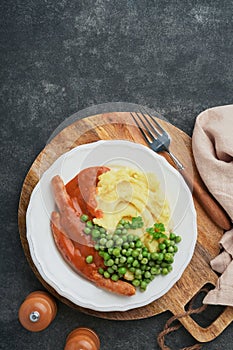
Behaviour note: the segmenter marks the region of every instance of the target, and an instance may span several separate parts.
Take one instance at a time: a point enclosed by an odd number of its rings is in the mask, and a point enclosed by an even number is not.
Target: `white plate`
[[[142,145],[127,141],[113,140],[111,141],[101,141],[77,147],[61,156],[44,174],[32,193],[26,216],[27,236],[32,259],[43,279],[57,291],[60,295],[65,297],[77,305],[99,311],[124,311],[146,305],[162,296],[178,281],[191,259],[193,254],[197,237],[196,214],[191,194],[185,182],[178,172],[161,156]],[[63,259],[55,246],[50,227],[50,216],[55,207],[50,184],[53,176],[60,175],[66,184],[71,179],[81,170],[90,166],[100,166],[107,164],[127,165],[148,172],[155,172],[170,204],[172,215],[172,220],[175,233],[183,237],[175,258],[172,272],[165,276],[158,275],[150,284],[145,292],[136,291],[136,295],[129,297],[121,296],[102,290],[73,271]]]

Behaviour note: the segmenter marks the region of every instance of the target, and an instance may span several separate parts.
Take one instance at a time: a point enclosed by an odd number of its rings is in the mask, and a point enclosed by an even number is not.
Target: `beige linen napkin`
[[[199,172],[208,189],[227,212],[233,222],[233,105],[228,105],[209,109],[203,112],[197,117],[193,132],[192,145],[195,162]],[[223,250],[221,254],[211,261],[211,265],[214,270],[222,274],[218,281],[216,288],[208,293],[203,302],[209,304],[233,305],[233,229],[224,234],[220,242],[220,246]]]

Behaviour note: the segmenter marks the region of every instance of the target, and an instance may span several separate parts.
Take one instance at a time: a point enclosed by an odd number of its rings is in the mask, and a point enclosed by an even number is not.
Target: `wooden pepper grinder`
[[[38,332],[48,327],[55,317],[57,312],[57,306],[55,302],[51,296],[47,293],[42,291],[36,291],[29,294],[26,298],[24,302],[20,305],[18,316],[19,316],[19,320],[23,327],[30,331],[34,332]]]
[[[92,330],[88,328],[78,328],[74,330],[68,335],[68,336],[66,340],[65,350],[99,350],[100,348],[100,341],[98,335]]]

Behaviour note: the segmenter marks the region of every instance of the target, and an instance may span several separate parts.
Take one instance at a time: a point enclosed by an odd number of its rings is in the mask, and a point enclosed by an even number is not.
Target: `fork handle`
[[[183,177],[196,198],[205,211],[212,220],[220,227],[225,230],[230,230],[232,226],[232,223],[228,215],[222,207],[215,199],[211,194],[201,179],[201,183],[195,180],[185,168],[181,169],[178,169]]]

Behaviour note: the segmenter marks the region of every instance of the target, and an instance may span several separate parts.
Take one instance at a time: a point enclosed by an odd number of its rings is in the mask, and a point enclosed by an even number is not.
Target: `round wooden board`
[[[131,320],[151,317],[164,311],[169,310],[174,314],[183,312],[185,306],[192,297],[207,283],[216,284],[217,276],[211,269],[209,265],[209,261],[218,254],[218,242],[222,235],[223,231],[214,224],[207,216],[195,198],[194,202],[197,213],[198,233],[198,240],[193,258],[180,279],[169,292],[159,299],[146,306],[124,312],[99,312],[77,306],[67,299],[58,294],[51,286],[46,283],[40,275],[31,258],[28,244],[26,236],[26,212],[32,191],[46,169],[48,169],[55,160],[64,153],[79,145],[92,142],[99,140],[118,139],[131,140],[129,141],[145,144],[144,140],[140,132],[136,126],[129,112],[115,112],[96,115],[76,121],[72,124],[64,129],[50,141],[34,161],[24,181],[20,198],[18,214],[18,220],[20,236],[25,254],[32,269],[37,277],[47,290],[60,300],[68,305],[88,314],[103,318],[118,320]],[[192,155],[190,137],[182,131],[170,124],[162,120],[158,120],[168,132],[172,139],[170,148],[195,178],[201,185],[201,180],[196,169]],[[232,308],[226,308],[223,314],[209,327],[204,329],[197,325],[192,318],[188,317],[181,321],[184,325],[194,337],[200,341],[208,341],[216,337],[233,320],[233,312]]]

